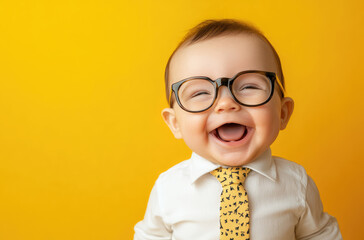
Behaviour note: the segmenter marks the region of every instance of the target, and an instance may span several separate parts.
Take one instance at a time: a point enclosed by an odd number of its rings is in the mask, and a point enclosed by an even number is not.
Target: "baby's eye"
[[[212,93],[205,91],[200,91],[198,92],[197,92],[191,95],[191,98],[197,97],[203,95],[209,95]]]
[[[252,89],[253,90],[261,90],[262,88],[258,86],[254,85],[244,85],[242,86],[241,86],[239,90],[241,91],[246,90]]]

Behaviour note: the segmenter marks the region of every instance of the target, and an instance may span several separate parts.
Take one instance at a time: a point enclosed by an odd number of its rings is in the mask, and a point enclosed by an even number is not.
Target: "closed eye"
[[[242,86],[240,89],[240,91],[248,89],[259,89],[257,90],[262,89],[260,87],[251,85],[246,85],[248,86]]]
[[[212,94],[206,91],[202,91],[192,94],[191,98],[197,97],[203,95],[208,95]]]

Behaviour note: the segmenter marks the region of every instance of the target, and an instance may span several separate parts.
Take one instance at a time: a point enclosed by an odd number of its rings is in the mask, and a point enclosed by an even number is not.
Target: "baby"
[[[318,191],[312,179],[308,176],[303,167],[293,162],[271,155],[270,145],[274,142],[280,131],[286,128],[294,107],[294,101],[285,95],[284,80],[279,56],[268,40],[255,28],[243,22],[225,19],[204,21],[190,31],[171,56],[166,67],[165,76],[166,93],[170,106],[162,111],[163,118],[176,138],[182,138],[193,152],[191,158],[178,164],[160,175],[152,190],[144,219],[136,224],[134,240],[157,239],[195,240],[238,239],[271,240],[315,239],[320,240],[342,239],[336,219],[324,212]]]

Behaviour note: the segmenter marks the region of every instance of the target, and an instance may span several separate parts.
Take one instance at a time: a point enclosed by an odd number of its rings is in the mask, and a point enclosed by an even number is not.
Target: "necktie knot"
[[[219,180],[223,187],[228,186],[232,184],[236,184],[241,185],[243,184],[248,174],[251,170],[249,168],[239,167],[233,167],[223,168],[221,167],[210,172],[213,176],[214,176]]]

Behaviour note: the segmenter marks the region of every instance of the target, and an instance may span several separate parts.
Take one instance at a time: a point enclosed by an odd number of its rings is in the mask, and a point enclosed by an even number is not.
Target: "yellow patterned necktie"
[[[249,218],[248,197],[243,185],[245,179],[250,171],[248,168],[237,167],[221,168],[221,167],[210,172],[219,180],[222,186],[222,191],[220,201],[220,240],[249,240]]]

